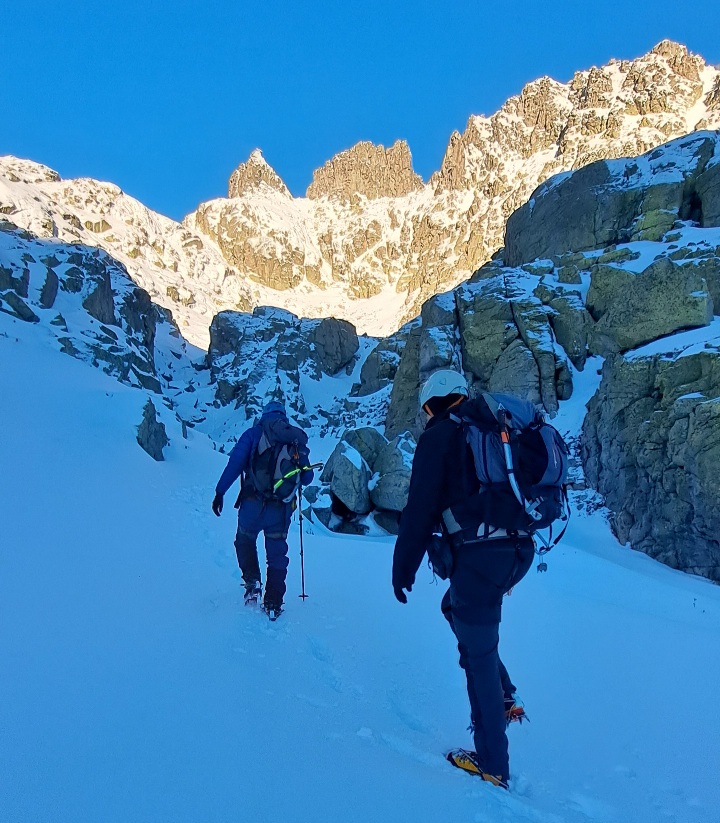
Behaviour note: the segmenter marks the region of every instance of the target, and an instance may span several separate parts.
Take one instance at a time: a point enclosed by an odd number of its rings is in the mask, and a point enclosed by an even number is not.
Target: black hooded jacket
[[[439,531],[443,512],[447,508],[452,508],[453,514],[463,528],[476,530],[480,523],[489,522],[491,513],[497,514],[498,495],[488,492],[479,495],[480,486],[463,429],[450,415],[470,419],[481,429],[497,432],[497,421],[484,400],[479,398],[466,401],[430,419],[418,442],[414,459],[407,505],[403,511],[394,553],[392,582],[395,588],[407,588],[412,585],[433,533]],[[473,620],[491,622],[500,619],[500,604],[504,593],[527,572],[533,556],[533,541],[529,536],[464,544],[454,550],[455,568],[451,581],[456,591],[469,606],[472,602]],[[509,490],[510,506],[517,507],[517,503]],[[480,618],[478,608],[484,613]]]
[[[425,429],[419,439],[414,458],[407,505],[402,513],[399,534],[396,543],[393,562],[393,585],[406,588],[413,583],[431,536],[440,526],[442,512],[447,508],[461,504],[478,491],[479,485],[473,464],[472,455],[460,425],[450,418],[450,414],[470,417],[482,428],[493,429],[497,427],[496,420],[482,398],[466,401],[429,419]]]

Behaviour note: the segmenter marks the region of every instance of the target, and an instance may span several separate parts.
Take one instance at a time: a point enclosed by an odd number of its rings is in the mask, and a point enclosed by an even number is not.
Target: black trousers
[[[441,608],[457,639],[461,666],[465,672],[473,726],[475,750],[485,771],[509,780],[509,761],[504,700],[515,692],[515,688],[499,656],[498,649],[502,599],[504,594],[525,576],[532,562],[534,547],[530,538],[519,541],[495,541],[462,546],[456,549],[454,572],[450,580],[450,587],[443,598]]]
[[[476,753],[486,772],[501,776],[504,781],[509,778],[509,762],[504,705],[504,699],[516,690],[498,654],[499,632],[499,623],[468,624],[454,617],[452,611],[450,589],[442,600],[442,611],[457,639],[461,668],[465,670]]]

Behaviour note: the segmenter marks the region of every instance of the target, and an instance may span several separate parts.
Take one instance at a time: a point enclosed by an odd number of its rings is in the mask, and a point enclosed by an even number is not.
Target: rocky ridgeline
[[[56,172],[38,164],[9,157],[0,157],[0,213],[17,225],[40,237],[64,243],[102,248],[123,265],[136,283],[147,291],[154,302],[171,310],[185,336],[197,345],[207,346],[208,327],[219,305],[225,308],[247,309],[256,303],[257,297],[243,278],[226,279],[232,272],[218,249],[207,239],[178,223],[151,211],[114,185],[85,178],[64,182]]]
[[[400,140],[388,149],[363,142],[335,156],[316,172],[306,198],[295,198],[257,150],[231,175],[229,197],[204,203],[180,224],[152,212],[111,184],[88,180],[63,181],[49,168],[11,158],[0,158],[0,212],[40,236],[102,247],[116,257],[155,301],[171,309],[188,340],[205,348],[209,321],[220,310],[249,311],[257,305],[276,305],[311,317],[340,316],[370,334],[388,334],[418,315],[423,301],[468,279],[502,244],[506,220],[541,182],[558,172],[577,169],[595,160],[637,155],[689,131],[720,127],[720,72],[679,45],[665,40],[649,53],[633,61],[617,61],[577,73],[568,85],[544,77],[528,85],[490,117],[471,116],[464,132],[451,135],[441,167],[425,185],[413,171],[408,145]]]
[[[720,132],[701,132],[671,142],[636,159],[598,162],[546,182],[508,222],[505,248],[495,260],[480,268],[468,283],[424,303],[420,322],[409,329],[394,381],[385,433],[390,438],[403,431],[418,432],[417,399],[420,384],[435,368],[462,368],[474,390],[510,391],[542,405],[551,416],[571,393],[574,369],[583,370],[590,354],[605,357],[600,386],[590,405],[582,436],[582,455],[588,483],[605,497],[619,538],[675,567],[720,580],[717,502],[720,428],[720,320],[714,319],[720,305]]]
[[[360,204],[360,196],[371,200],[382,198],[397,198],[422,189],[424,185],[421,177],[413,171],[410,150],[406,142],[399,140],[388,150],[364,140],[350,149],[335,156],[313,174],[313,181],[305,195],[311,199],[331,197]]]
[[[337,155],[316,172],[305,200],[288,198],[283,184],[273,186],[242,184],[243,196],[203,204],[188,220],[196,230],[211,237],[230,264],[259,283],[290,292],[307,284],[331,294],[334,286],[358,300],[331,307],[329,313],[349,319],[374,334],[388,332],[381,314],[373,318],[360,301],[389,291],[406,296],[400,315],[403,322],[417,315],[424,300],[465,280],[501,246],[507,217],[527,200],[536,185],[560,171],[577,169],[595,160],[636,155],[693,130],[720,126],[720,73],[682,46],[666,41],[635,61],[612,61],[606,66],[577,73],[568,85],[544,78],[529,84],[490,118],[471,116],[465,132],[452,134],[441,168],[424,187],[413,171],[408,146],[400,141],[388,150],[365,142]],[[277,174],[252,170],[253,157],[237,171],[247,182]],[[290,306],[293,297],[280,295],[275,302]]]
[[[162,391],[155,364],[155,340],[157,324],[170,321],[168,317],[152,303],[147,292],[135,285],[119,263],[100,249],[44,241],[6,221],[0,221],[0,310],[28,323],[42,323],[51,333],[62,351],[92,364],[125,383],[157,392]]]

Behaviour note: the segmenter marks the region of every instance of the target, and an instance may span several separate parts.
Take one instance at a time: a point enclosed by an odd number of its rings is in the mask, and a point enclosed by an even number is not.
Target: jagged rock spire
[[[249,192],[259,190],[263,185],[288,196],[292,196],[287,187],[279,176],[264,158],[261,150],[257,148],[251,152],[248,162],[240,164],[230,177],[228,191],[228,198],[241,197]]]
[[[423,187],[423,180],[413,170],[410,150],[406,141],[398,140],[388,149],[367,141],[361,141],[351,148],[336,155],[313,174],[313,181],[307,191],[307,198],[315,199],[325,196],[337,197],[347,201],[354,195],[363,195],[369,199],[403,196]]]

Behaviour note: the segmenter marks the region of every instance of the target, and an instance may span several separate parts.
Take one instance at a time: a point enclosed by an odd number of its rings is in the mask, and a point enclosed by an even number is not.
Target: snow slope
[[[720,724],[715,707],[720,671],[720,589],[617,546],[599,514],[576,517],[563,546],[553,551],[546,576],[532,572],[506,603],[501,651],[525,701],[531,723],[510,730],[513,786],[509,794],[450,769],[441,756],[450,745],[469,745],[466,697],[452,637],[437,609],[443,590],[424,568],[406,606],[395,603],[389,583],[392,541],[331,536],[310,524],[305,538],[308,601],[299,601],[298,526],[293,525],[287,614],[276,624],[243,607],[232,545],[233,511],[214,519],[208,505],[225,460],[196,429],[184,441],[173,413],[160,406],[172,441],[165,463],[154,463],[134,442],[146,395],[50,348],[44,330],[2,315],[0,319],[0,416],[2,423],[0,583],[0,819],[9,823],[302,821],[610,821],[708,823],[717,819]],[[566,403],[564,422],[571,429],[580,414]],[[578,398],[592,390],[589,365]]]

